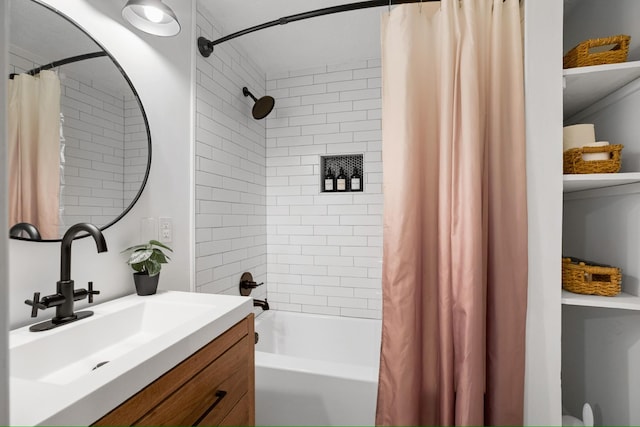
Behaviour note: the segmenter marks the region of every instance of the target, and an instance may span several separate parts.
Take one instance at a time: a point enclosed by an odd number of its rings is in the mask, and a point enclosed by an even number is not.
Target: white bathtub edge
[[[352,380],[377,383],[378,379],[378,371],[377,367],[368,367],[318,360],[313,360],[300,358],[279,354],[255,351],[255,364],[257,366],[275,369],[284,369],[299,372]]]

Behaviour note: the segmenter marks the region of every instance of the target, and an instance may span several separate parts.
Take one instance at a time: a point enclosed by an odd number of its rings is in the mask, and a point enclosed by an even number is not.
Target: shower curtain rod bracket
[[[198,38],[197,43],[199,51],[203,57],[209,57],[214,50],[214,43],[203,37],[202,36]]]

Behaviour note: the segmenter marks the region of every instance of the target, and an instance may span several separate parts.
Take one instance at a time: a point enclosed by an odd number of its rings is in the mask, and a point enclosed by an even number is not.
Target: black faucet
[[[18,223],[11,227],[9,231],[10,237],[22,237],[22,232],[26,233],[30,240],[41,241],[42,239],[37,227],[32,224],[26,222]]]
[[[74,281],[70,279],[71,263],[71,245],[76,235],[84,230],[95,240],[98,253],[107,252],[107,246],[103,234],[95,225],[87,223],[79,223],[70,227],[64,235],[61,244],[61,258],[60,279],[57,283],[55,294],[39,298],[40,293],[35,291],[33,300],[26,300],[25,304],[33,306],[31,316],[36,318],[38,309],[42,310],[56,306],[56,315],[51,320],[30,326],[30,331],[41,331],[51,329],[93,315],[91,311],[74,312],[74,302],[88,297],[89,304],[93,302],[93,296],[101,292],[93,290],[93,282],[88,282],[88,289],[74,289]]]
[[[266,298],[263,300],[253,299],[253,306],[256,307],[260,307],[265,311],[270,309],[269,305]]]

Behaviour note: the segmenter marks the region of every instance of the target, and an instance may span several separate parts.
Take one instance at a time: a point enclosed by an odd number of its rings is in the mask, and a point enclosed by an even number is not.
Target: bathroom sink
[[[146,300],[140,299],[115,310],[101,309],[98,305],[93,317],[59,329],[58,333],[40,337],[31,332],[28,336],[36,338],[26,343],[11,348],[12,365],[11,373],[14,377],[56,384],[67,384],[85,375],[92,373],[92,369],[100,363],[114,360],[145,345],[154,339],[186,322],[205,313],[215,311],[206,305],[172,303],[160,300]]]
[[[27,327],[11,331],[9,337],[10,367],[11,424],[26,425],[51,424],[90,424],[252,312],[252,300],[246,297],[177,292],[163,292],[152,296],[141,297],[133,295],[90,307],[94,316],[48,331],[31,333]]]

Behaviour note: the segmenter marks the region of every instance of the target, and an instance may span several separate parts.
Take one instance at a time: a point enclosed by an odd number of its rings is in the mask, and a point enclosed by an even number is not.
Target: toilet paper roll
[[[610,152],[605,152],[603,153],[583,153],[582,157],[584,161],[608,160],[610,159]],[[598,147],[610,145],[608,141],[600,141],[589,144],[585,144],[584,147]]]
[[[583,416],[582,420],[565,413],[565,410],[563,406],[562,425],[565,426],[581,426],[594,427],[594,419],[593,412],[591,406],[587,403],[583,404],[582,416]]]
[[[593,427],[594,425],[594,418],[593,411],[590,405],[591,404],[585,403],[583,406],[583,411],[582,413],[583,417],[582,421],[584,425],[585,426],[589,427]]]
[[[567,126],[563,128],[563,150],[567,150],[573,148],[577,148],[596,142],[594,124],[578,124],[576,125]]]

